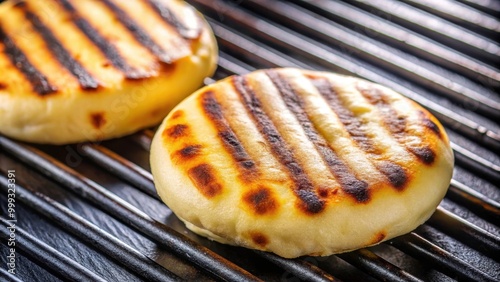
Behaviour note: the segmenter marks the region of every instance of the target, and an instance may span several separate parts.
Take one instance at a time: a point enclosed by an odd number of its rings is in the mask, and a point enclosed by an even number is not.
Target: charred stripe
[[[127,61],[119,53],[115,46],[104,38],[87,20],[83,18],[68,0],[55,0],[60,3],[61,7],[70,14],[73,22],[85,35],[89,40],[95,44],[95,45],[117,69],[121,71],[127,79],[141,79],[150,77],[149,73],[142,71],[140,71],[129,65]]]
[[[198,29],[191,29],[185,26],[168,7],[162,4],[157,0],[145,0],[155,11],[163,20],[167,24],[175,28],[175,29],[183,38],[188,39],[193,39],[198,38],[201,33],[201,25],[198,25]]]
[[[333,85],[326,79],[312,79],[312,83],[327,102],[330,107],[337,115],[339,119],[355,142],[359,145],[362,150],[369,154],[380,155],[381,153],[375,146],[370,138],[366,134],[362,127],[361,121],[356,117],[352,111],[345,107],[335,91],[334,92]],[[381,164],[379,163],[374,163],[377,170],[385,176],[394,188],[398,189],[402,189],[407,181],[406,171],[399,165],[392,162],[386,161]]]
[[[392,107],[388,98],[381,90],[374,88],[367,89],[361,88],[358,84],[357,89],[372,105],[377,107],[382,117],[384,123],[395,138],[401,145],[405,146],[406,150],[414,155],[419,160],[428,165],[433,164],[435,157],[435,152],[428,146],[417,147],[405,145],[405,137],[407,134],[407,121],[406,117],[399,115],[396,110]]]
[[[37,68],[35,68],[23,52],[23,51],[19,49],[14,42],[5,32],[0,25],[0,42],[2,42],[4,47],[3,52],[9,59],[12,63],[23,75],[30,83],[32,87],[35,92],[42,96],[54,93],[57,91],[56,87],[50,84],[46,76],[40,72]]]
[[[253,91],[248,84],[247,80],[243,77],[239,76],[234,76],[232,82],[242,101],[247,110],[257,125],[261,133],[266,139],[273,153],[284,167],[288,170],[289,174],[295,185],[294,192],[301,201],[300,207],[308,213],[316,214],[322,211],[325,206],[325,202],[316,195],[313,185],[301,166],[294,157],[292,152],[282,138],[275,126],[262,108],[261,103]]]
[[[265,72],[278,90],[283,100],[288,108],[295,116],[302,127],[308,139],[312,142],[331,172],[336,178],[340,184],[342,189],[348,194],[354,197],[357,202],[367,202],[369,198],[368,184],[364,181],[357,179],[355,176],[329,145],[323,137],[317,131],[304,109],[303,102],[296,92],[286,79],[282,78],[278,72],[273,70],[269,70]]]
[[[98,89],[99,84],[95,78],[90,74],[87,71],[79,62],[75,60],[54,35],[48,27],[44,25],[38,17],[27,9],[26,5],[23,5],[22,8],[25,14],[25,18],[32,23],[33,26],[43,38],[47,45],[48,49],[61,65],[67,69],[79,82],[80,86],[84,89]]]
[[[249,170],[255,170],[255,162],[251,159],[225,118],[220,105],[216,99],[214,93],[211,91],[207,91],[201,96],[203,109],[205,113],[215,126],[219,136],[222,139],[224,146],[239,166],[239,167],[244,169],[243,175],[247,174]]]
[[[115,15],[118,20],[129,30],[136,40],[146,48],[152,52],[161,62],[169,64],[172,63],[171,57],[166,50],[165,50],[154,41],[149,34],[134,21],[129,15],[110,0],[101,0]]]

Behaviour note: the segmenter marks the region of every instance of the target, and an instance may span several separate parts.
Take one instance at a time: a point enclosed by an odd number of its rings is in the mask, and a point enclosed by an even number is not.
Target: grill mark
[[[252,177],[255,173],[247,174],[254,171],[256,168],[255,162],[251,159],[225,118],[220,105],[216,99],[215,94],[211,91],[207,91],[201,95],[201,101],[203,109],[206,115],[215,126],[219,136],[223,142],[225,149],[232,157],[243,171],[241,171],[242,175],[247,180]]]
[[[429,129],[436,135],[441,139],[442,138],[442,134],[440,129],[438,125],[435,123],[429,118],[427,116],[423,111],[420,111],[418,112],[421,120],[424,126]]]
[[[0,42],[2,42],[4,47],[3,52],[9,59],[14,66],[18,69],[29,82],[34,90],[38,95],[43,96],[55,93],[58,90],[56,86],[51,85],[46,76],[40,72],[37,68],[35,68],[23,52],[5,32],[0,25]]]
[[[177,32],[181,36],[186,39],[195,39],[199,37],[201,33],[201,26],[198,19],[198,29],[191,29],[185,26],[168,7],[162,4],[156,0],[147,0],[146,3],[148,3],[150,7],[152,7],[155,12],[162,18],[165,23],[173,27]]]
[[[398,115],[397,111],[391,106],[387,96],[383,94],[381,90],[374,88],[367,88],[369,89],[361,88],[358,84],[357,89],[372,105],[377,107],[382,116],[383,122],[398,142],[405,147],[407,151],[411,153],[426,165],[429,165],[433,163],[435,158],[435,152],[428,146],[416,147],[405,145],[405,137],[407,133],[407,119],[403,116]]]
[[[408,177],[406,173],[402,167],[389,161],[385,161],[381,162],[376,166],[378,170],[384,174],[388,178],[392,185],[394,187],[399,190],[401,190],[405,187],[408,182]]]
[[[310,80],[327,102],[330,107],[337,115],[339,119],[355,142],[356,142],[364,152],[375,155],[379,155],[383,152],[376,148],[372,141],[366,134],[362,127],[362,123],[354,114],[354,113],[344,106],[337,93],[336,94],[331,83],[326,79],[315,78]],[[394,188],[398,189],[398,190],[404,187],[408,179],[405,170],[399,165],[393,162],[387,161],[380,164],[376,161],[372,161],[374,164],[376,169],[386,177]]]
[[[60,64],[70,72],[78,81],[82,89],[89,90],[94,90],[98,88],[99,84],[96,80],[79,62],[74,59],[57,38],[53,35],[51,30],[41,22],[41,21],[37,16],[27,9],[25,2],[19,2],[25,5],[18,5],[15,7],[21,7],[27,20],[29,21],[42,37],[52,55],[58,60]]]
[[[249,86],[247,81],[244,77],[238,76],[234,76],[232,82],[241,99],[245,107],[256,123],[261,133],[266,139],[271,148],[273,154],[288,171],[290,177],[294,183],[294,192],[301,202],[298,206],[307,213],[316,214],[322,211],[325,206],[325,202],[319,198],[315,193],[314,188],[311,182],[301,166],[295,159],[292,152],[280,135],[275,126],[262,108],[261,103],[253,91]]]
[[[172,157],[176,157],[184,161],[191,159],[199,155],[202,149],[202,146],[200,145],[189,145],[173,153]]]
[[[256,214],[260,215],[271,214],[278,209],[278,204],[269,188],[263,187],[262,186],[254,190],[249,191],[243,196],[243,200]]]
[[[163,135],[163,136],[167,136],[173,139],[176,139],[180,137],[184,137],[184,136],[188,135],[188,131],[189,129],[188,125],[182,124],[177,124],[175,125],[170,127],[164,130]]]
[[[213,169],[209,164],[201,164],[188,170],[188,174],[190,178],[198,189],[204,196],[208,198],[212,198],[222,193],[222,185],[216,181],[216,177],[214,176]]]
[[[95,129],[100,129],[106,122],[106,120],[103,112],[98,112],[100,113],[94,113],[90,115],[91,123]]]
[[[269,241],[268,237],[263,234],[259,232],[252,232],[250,236],[251,236],[252,241],[257,245],[263,247],[265,247],[269,242]]]
[[[326,141],[317,131],[304,109],[303,102],[291,85],[274,70],[269,70],[265,72],[278,90],[288,109],[293,113],[300,124],[309,140],[312,142],[331,172],[338,180],[343,191],[354,197],[357,202],[363,203],[369,201],[368,184],[364,181],[357,179],[344,162],[339,157],[334,150],[330,147]]]
[[[168,64],[172,63],[172,59],[168,52],[155,42],[148,33],[135,22],[125,11],[120,8],[110,0],[102,0],[102,3],[106,5],[110,11],[112,11],[118,20],[129,30],[136,40],[146,48],[152,52],[162,62]]]
[[[129,65],[125,58],[121,56],[115,46],[100,34],[87,20],[83,18],[68,0],[56,0],[64,10],[70,14],[73,22],[85,35],[104,55],[111,63],[115,67],[122,72],[127,79],[142,79],[151,77],[151,74],[145,71],[141,71]]]

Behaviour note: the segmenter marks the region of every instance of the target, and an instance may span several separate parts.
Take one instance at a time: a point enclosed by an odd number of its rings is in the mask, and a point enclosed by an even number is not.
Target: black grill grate
[[[207,281],[217,280],[240,281],[262,280],[269,281],[377,281],[445,281],[449,280],[498,281],[500,277],[500,202],[500,124],[500,94],[500,46],[496,40],[500,32],[500,2],[475,0],[445,1],[311,1],[301,0],[279,1],[249,0],[244,1],[190,0],[192,4],[206,15],[218,39],[221,51],[218,72],[207,83],[234,74],[245,73],[258,68],[288,66],[328,70],[362,77],[388,86],[422,104],[441,120],[449,132],[456,159],[456,169],[447,196],[430,220],[413,232],[372,248],[324,258],[303,258],[288,260],[270,254],[217,244],[188,232],[177,218],[157,199],[148,164],[148,152],[153,130],[146,130],[128,137],[96,144],[81,144],[69,146],[36,146],[25,144],[0,136],[1,237],[0,260],[5,266],[8,251],[6,222],[7,170],[16,170],[17,256],[16,277],[0,270],[0,279],[8,281],[166,281],[174,280]]]

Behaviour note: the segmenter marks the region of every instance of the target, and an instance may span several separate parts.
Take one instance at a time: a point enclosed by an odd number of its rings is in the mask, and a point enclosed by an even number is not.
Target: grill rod
[[[455,74],[449,71],[443,70],[443,75],[430,71],[426,62],[415,63],[406,56],[398,56],[398,50],[382,43],[374,44],[371,39],[361,34],[353,36],[352,32],[336,23],[327,20],[292,4],[278,1],[269,2],[265,0],[249,0],[242,3],[242,4],[269,18],[286,26],[294,26],[328,43],[339,47],[343,50],[390,69],[407,79],[412,80],[461,102],[469,103],[479,111],[494,118],[500,118],[500,103],[492,100],[463,85],[456,83]],[[240,20],[244,13],[239,9],[240,16],[232,14],[227,20],[241,24],[247,25],[247,20]],[[490,80],[500,83],[500,74],[492,71]]]
[[[500,22],[494,17],[476,10],[470,8],[463,4],[447,0],[434,1],[430,0],[419,1],[411,0],[402,0],[406,3],[424,10],[440,17],[471,29],[474,29],[480,32],[485,33],[493,37],[500,35]]]
[[[462,50],[474,57],[480,57],[495,64],[499,63],[500,50],[498,44],[486,38],[437,17],[426,12],[417,10],[406,4],[392,0],[382,1],[358,1],[350,1],[350,3],[365,10],[390,18],[394,22],[413,30],[427,35],[435,40]]]
[[[365,78],[388,86],[425,107],[435,115],[442,123],[472,139],[494,150],[500,150],[500,135],[444,107],[426,99],[415,92],[394,81],[390,80],[371,70],[364,68],[350,60],[345,59],[336,51],[322,44],[289,31],[285,34],[285,27],[280,28],[246,14],[250,22],[258,22],[258,30],[263,36],[285,48],[292,49],[298,54],[311,59],[320,65],[313,67],[303,63],[295,64],[296,60],[279,52],[257,44],[246,38],[239,35],[207,17],[213,29],[221,44],[221,48],[229,47],[236,52],[253,60],[266,62],[266,67],[291,66],[296,66],[316,69],[337,70],[348,74]],[[258,58],[254,55],[258,52]],[[238,42],[236,44],[230,42]]]
[[[31,235],[18,226],[16,226],[16,245],[22,253],[30,257],[34,258],[36,263],[41,266],[48,269],[59,278],[66,281],[77,281],[86,282],[90,281],[101,282],[106,282],[106,280],[86,268],[60,252]],[[5,244],[9,235],[7,228],[11,225],[5,218],[0,217],[0,224],[2,228],[0,230],[0,236]],[[2,188],[5,192],[8,190],[7,179],[0,175],[0,180]],[[4,281],[11,281],[9,278]]]
[[[184,236],[167,226],[156,221],[146,214],[91,180],[86,178],[45,153],[28,145],[17,143],[0,135],[0,146],[23,162],[31,166],[48,177],[58,182],[76,194],[85,199],[122,222],[150,238],[159,244],[171,250],[179,256],[190,261],[202,269],[224,280],[231,281],[235,280],[246,281],[259,281],[261,280],[215,253]]]
[[[24,282],[16,276],[17,275],[12,274],[7,271],[2,267],[1,269],[0,267],[0,279],[3,279],[3,281],[16,282]]]
[[[496,282],[493,278],[483,272],[459,259],[453,259],[454,255],[438,247],[422,237],[413,232],[388,241],[389,243],[404,252],[426,263],[435,267],[450,277],[462,281],[487,281]]]
[[[149,281],[180,281],[180,278],[139,252],[88,221],[52,199],[44,195],[18,185],[16,185],[17,200],[41,214],[60,226],[64,229],[70,232],[115,260],[127,268],[142,276]],[[0,176],[2,190],[7,191],[7,180],[4,176]],[[38,255],[34,252],[34,259]],[[81,281],[94,281],[85,279]]]
[[[441,44],[427,38],[417,33],[403,27],[397,25],[388,20],[381,18],[352,6],[346,3],[335,1],[317,1],[313,3],[305,0],[293,0],[296,4],[318,13],[330,19],[334,19],[353,30],[371,38],[384,41],[410,52],[449,69],[455,70],[487,87],[500,87],[500,75],[498,70],[486,64],[481,63],[475,59]]]

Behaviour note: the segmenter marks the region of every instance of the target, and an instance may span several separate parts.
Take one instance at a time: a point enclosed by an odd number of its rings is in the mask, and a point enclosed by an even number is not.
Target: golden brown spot
[[[105,120],[104,113],[102,112],[98,113],[94,113],[90,115],[91,123],[94,127],[94,128],[99,129],[106,123],[106,118]]]
[[[369,244],[370,245],[376,244],[380,242],[384,239],[385,239],[386,235],[384,231],[382,231],[375,235],[375,236],[371,241]]]
[[[185,160],[190,159],[200,154],[202,147],[201,145],[189,145],[173,153],[172,157],[176,157],[182,159],[180,160]]]
[[[269,188],[264,187],[260,187],[250,191],[246,193],[243,198],[244,202],[258,215],[263,215],[272,213],[277,210],[278,206],[277,202],[273,196]]]
[[[111,66],[111,63],[108,61],[107,61],[103,63],[102,66],[102,67],[107,68]]]
[[[178,138],[187,135],[189,127],[187,125],[183,124],[179,124],[172,126],[164,130],[163,135],[163,136],[167,137],[166,136],[176,139],[174,138]]]
[[[264,247],[269,243],[269,239],[263,234],[259,232],[254,232],[250,234],[252,240],[255,244],[259,246]]]
[[[0,82],[0,90],[6,89],[8,86],[7,84]]]
[[[201,164],[188,170],[188,175],[195,186],[199,191],[203,195],[208,198],[211,198],[216,196],[222,192],[222,185],[216,181],[216,177],[214,175],[213,168],[208,164]]]
[[[171,119],[176,119],[182,117],[184,114],[185,113],[181,110],[177,110],[172,114]]]

